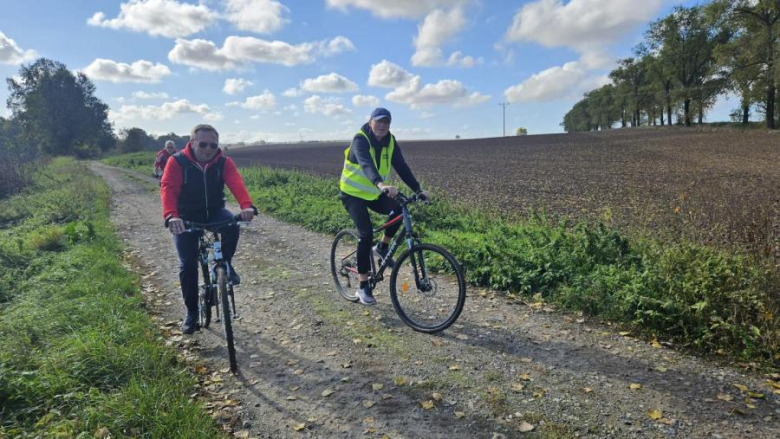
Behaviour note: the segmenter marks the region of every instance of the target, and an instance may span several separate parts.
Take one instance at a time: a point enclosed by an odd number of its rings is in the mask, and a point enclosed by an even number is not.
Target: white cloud
[[[312,53],[318,46],[313,43],[303,43],[295,45],[280,41],[269,41],[251,37],[228,36],[222,48],[218,48],[213,42],[200,39],[193,40],[177,39],[175,47],[169,52],[168,57],[172,62],[198,68],[210,70],[219,70],[232,69],[246,63],[255,62],[280,64],[288,66],[310,63],[315,59]]]
[[[586,91],[610,83],[607,77],[591,75],[585,65],[577,60],[560,66],[552,67],[533,75],[521,83],[506,89],[503,94],[509,102],[539,102],[552,101],[560,99],[574,98]]]
[[[36,54],[34,50],[24,50],[19,47],[14,40],[7,36],[0,30],[0,63],[4,64],[17,65],[31,60],[35,58]]]
[[[196,5],[184,3],[173,0],[130,0],[120,5],[120,14],[115,18],[106,20],[106,15],[102,12],[97,12],[87,21],[88,25],[118,29],[127,29],[139,32],[145,32],[153,36],[161,36],[171,38],[187,36],[201,31],[211,25],[217,17],[216,13],[203,4]]]
[[[264,90],[262,94],[254,96],[249,97],[242,103],[240,105],[242,108],[254,110],[268,110],[273,109],[276,105],[276,99],[274,95],[268,90]]]
[[[320,52],[325,56],[332,56],[343,52],[350,51],[355,51],[356,48],[352,41],[345,37],[341,36],[338,36],[327,42],[320,42]]]
[[[238,28],[238,29],[257,33],[271,33],[279,30],[291,21],[283,16],[290,11],[289,9],[276,0],[227,0],[226,9],[226,18]]]
[[[296,88],[289,88],[282,93],[283,96],[288,97],[298,97],[302,95],[302,91],[300,89]]]
[[[360,88],[355,83],[344,77],[334,72],[327,75],[322,75],[316,78],[304,80],[301,85],[301,89],[311,92],[330,93],[354,92]]]
[[[133,122],[141,120],[168,120],[178,115],[185,114],[199,114],[205,117],[213,118],[211,111],[208,105],[204,104],[197,105],[190,103],[187,99],[182,99],[174,102],[166,102],[159,106],[148,106],[122,105],[119,111],[109,110],[109,118],[115,123]]]
[[[460,5],[467,2],[467,0],[396,0],[392,1],[380,0],[327,0],[328,7],[337,8],[346,11],[350,7],[367,10],[374,15],[384,18],[399,18],[416,19],[424,16],[435,9],[449,8]]]
[[[168,99],[169,95],[165,92],[151,93],[147,93],[143,91],[137,91],[132,94],[133,97],[139,99]]]
[[[483,103],[490,99],[490,96],[484,95],[478,92],[469,93],[463,84],[455,80],[441,80],[435,84],[427,84],[420,89],[420,81],[418,75],[408,86],[399,88],[390,93],[386,96],[387,100],[408,104],[412,109],[423,108],[438,105],[468,106]]]
[[[368,84],[372,86],[391,88],[402,86],[408,83],[414,76],[399,66],[386,60],[384,60],[379,63],[372,65],[368,80]]]
[[[369,76],[369,85],[395,89],[384,96],[388,100],[406,104],[413,108],[421,108],[438,105],[464,106],[477,104],[487,101],[490,97],[477,92],[469,93],[463,84],[455,80],[442,80],[435,84],[422,85],[422,78],[418,75],[413,75],[397,65],[385,60],[372,66]]]
[[[462,51],[455,51],[449,56],[447,63],[448,66],[457,66],[465,68],[470,68],[476,65],[480,65],[484,63],[484,59],[481,57],[475,59],[471,56],[463,56]]]
[[[352,112],[342,104],[340,99],[334,98],[323,98],[317,95],[313,95],[304,101],[304,110],[308,113],[320,113],[329,116],[341,114],[348,114]]]
[[[352,97],[352,102],[353,106],[358,107],[375,107],[379,106],[379,100],[377,97],[370,95],[356,95]]]
[[[571,0],[564,4],[562,0],[537,0],[522,7],[514,17],[513,23],[506,33],[507,41],[533,41],[548,47],[566,46],[580,50],[590,47],[614,43],[627,32],[639,26],[643,26],[657,14],[664,0]]]
[[[246,80],[242,78],[227,78],[223,88],[223,92],[229,95],[234,95],[242,92],[249,86],[253,85],[253,82]]]
[[[440,46],[462,30],[466,23],[462,8],[455,8],[449,11],[435,10],[427,15],[422,24],[418,26],[418,35],[414,38],[414,43],[416,50],[411,59],[413,65],[418,66],[433,66],[443,64],[443,56]]]
[[[220,113],[208,113],[203,116],[204,120],[211,122],[215,122],[220,121],[224,119],[224,116]]]
[[[83,70],[86,75],[95,80],[102,80],[117,83],[129,82],[146,83],[158,83],[163,78],[171,74],[170,68],[160,63],[154,64],[150,61],[142,60],[136,61],[131,64],[121,63],[111,60],[98,58]]]

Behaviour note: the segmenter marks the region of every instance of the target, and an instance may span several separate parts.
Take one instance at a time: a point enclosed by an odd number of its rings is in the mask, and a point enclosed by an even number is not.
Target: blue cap
[[[373,110],[371,114],[371,118],[372,120],[376,120],[386,118],[391,122],[392,118],[390,112],[386,109],[382,107],[379,107],[374,110]]]

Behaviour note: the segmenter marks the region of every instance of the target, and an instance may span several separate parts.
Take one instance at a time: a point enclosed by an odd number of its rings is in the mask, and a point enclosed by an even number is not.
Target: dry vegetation
[[[637,233],[646,233],[673,239],[684,237],[724,247],[735,246],[774,260],[776,265],[780,259],[780,140],[778,134],[764,131],[700,130],[671,128],[466,140],[414,142],[400,139],[404,154],[419,179],[451,197],[507,215],[523,214],[529,209],[545,209],[548,213],[577,219],[604,220]],[[231,150],[230,155],[241,165],[258,164],[289,169],[303,169],[320,175],[337,177],[340,173],[346,142],[275,145]]]

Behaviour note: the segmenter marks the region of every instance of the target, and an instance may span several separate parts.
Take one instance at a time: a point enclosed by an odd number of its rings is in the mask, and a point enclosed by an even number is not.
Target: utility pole
[[[507,136],[506,135],[506,131],[505,126],[506,128],[505,117],[505,111],[507,106],[511,104],[507,102],[503,102],[498,104],[500,106],[502,106],[503,120],[503,137]]]

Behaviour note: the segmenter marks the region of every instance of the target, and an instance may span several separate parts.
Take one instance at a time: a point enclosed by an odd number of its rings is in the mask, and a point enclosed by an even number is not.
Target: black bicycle
[[[399,221],[403,221],[404,226],[391,243],[387,258],[371,257],[371,268],[368,281],[372,290],[384,277],[384,272],[397,249],[405,240],[406,248],[395,262],[390,275],[390,296],[394,307],[401,320],[416,331],[434,333],[444,330],[455,322],[463,310],[466,296],[466,285],[461,265],[448,251],[436,245],[421,243],[413,231],[409,205],[421,200],[418,195],[407,197],[399,193],[396,200],[402,208],[401,215],[374,230],[374,236],[381,236],[380,232]],[[357,232],[352,229],[344,229],[337,234],[332,245],[330,262],[333,279],[337,289],[344,298],[352,302],[358,302],[356,291],[359,285],[357,266]]]
[[[227,343],[228,353],[231,372],[235,373],[237,369],[237,364],[232,325],[234,321],[240,318],[236,311],[232,279],[231,266],[224,259],[222,253],[221,230],[227,227],[237,226],[241,224],[240,215],[236,215],[232,218],[220,223],[206,224],[184,221],[185,232],[194,232],[199,233],[198,256],[204,283],[200,286],[199,297],[199,323],[202,328],[209,328],[212,318],[212,307],[216,310],[215,322],[222,322]]]

